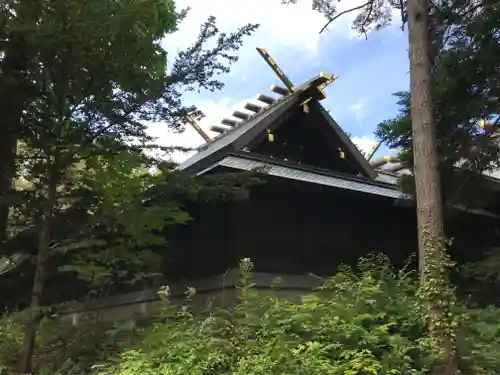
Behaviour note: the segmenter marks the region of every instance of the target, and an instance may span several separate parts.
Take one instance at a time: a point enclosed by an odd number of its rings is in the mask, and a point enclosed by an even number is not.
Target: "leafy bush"
[[[490,307],[483,309],[467,309],[462,311],[464,323],[460,334],[458,343],[459,357],[462,363],[462,368],[471,374],[500,374],[500,309],[495,307]]]
[[[14,314],[6,314],[0,318],[0,374],[6,373],[10,362],[20,349],[23,337],[23,322]]]
[[[193,313],[188,307],[195,291],[189,290],[185,305],[180,309],[168,302],[168,288],[161,289],[164,301],[156,323],[141,329],[131,322],[124,322],[109,329],[91,330],[87,327],[57,329],[52,327],[52,332],[57,332],[58,339],[42,332],[37,353],[39,363],[54,363],[50,348],[72,335],[80,351],[60,351],[58,357],[70,360],[60,361],[57,373],[55,368],[39,374],[64,375],[88,375],[92,374],[141,375],[165,374],[172,375],[251,375],[255,374],[354,375],[384,374],[419,375],[429,374],[437,354],[429,337],[420,304],[416,296],[417,286],[412,273],[407,270],[394,270],[384,256],[371,256],[361,259],[356,267],[343,267],[320,288],[313,293],[293,301],[280,297],[279,283],[271,293],[258,293],[252,288],[251,277],[252,263],[248,260],[242,260],[239,299],[234,307],[222,309],[211,308],[202,313]],[[492,307],[485,309],[474,309],[458,306],[455,312],[463,324],[459,332],[458,349],[463,374],[500,374],[500,310]],[[12,329],[8,337],[16,337],[17,329]],[[5,349],[4,340],[0,337],[1,350]]]
[[[247,259],[241,263],[242,275],[239,303],[233,309],[212,311],[202,317],[196,316],[185,309],[144,331],[141,340],[131,347],[125,348],[102,373],[127,374],[201,374],[205,375],[220,374],[242,375],[259,374],[368,374],[426,374],[432,361],[432,353],[425,337],[425,325],[415,296],[416,288],[409,274],[393,271],[384,257],[362,258],[356,270],[344,266],[317,291],[294,302],[276,296],[256,293],[250,287],[251,264]]]
[[[97,325],[94,321],[83,318],[83,323],[76,326],[66,319],[62,320],[56,315],[47,314],[41,323],[38,331],[36,348],[33,359],[35,370],[33,374],[44,375],[71,374],[71,375],[88,374],[88,370],[95,361],[105,359],[116,347],[116,343],[121,340],[130,344],[135,337],[133,333],[135,324],[129,320],[125,324],[112,326],[101,324]],[[11,375],[16,374],[16,365],[24,338],[24,328],[29,319],[29,312],[26,310],[5,315],[0,320],[0,375],[7,374]],[[127,336],[126,340],[122,340],[123,336]]]

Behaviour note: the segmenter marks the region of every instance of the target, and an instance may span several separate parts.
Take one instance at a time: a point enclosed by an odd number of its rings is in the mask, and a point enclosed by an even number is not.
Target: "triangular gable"
[[[307,109],[297,104],[289,111],[289,116],[278,123],[271,123],[264,129],[260,129],[261,133],[253,139],[242,144],[249,153],[268,157],[274,161],[280,160],[285,162],[326,171],[343,173],[349,175],[360,175],[372,179],[376,178],[376,174],[360,152],[317,101],[310,100]]]
[[[374,180],[377,174],[355,145],[314,96],[314,92],[311,85],[306,84],[302,86],[293,93],[283,97],[248,119],[244,121],[211,142],[201,147],[198,153],[179,166],[179,170],[187,170],[193,172],[198,172],[208,167],[230,153],[236,151],[244,151],[269,157],[275,160],[296,161],[298,164],[356,175],[360,175]],[[303,161],[295,154],[295,158],[289,154],[297,148],[305,149]],[[277,135],[275,142],[274,137],[273,132]],[[307,109],[303,107],[306,101]]]
[[[343,146],[345,152],[347,152],[353,163],[357,165],[357,166],[361,172],[361,174],[374,180],[377,176],[376,172],[369,162],[358,148],[352,141],[339,125],[328,112],[320,103],[317,102],[312,104],[317,107],[317,109],[339,139]]]
[[[300,93],[296,93],[280,100],[266,108],[266,109],[240,124],[204,146],[200,147],[199,152],[187,160],[178,167],[179,170],[184,170],[197,171],[206,167],[210,164],[218,160],[224,155],[232,151],[243,149],[247,143],[264,131],[269,125],[283,120],[290,111],[298,102],[300,97]]]

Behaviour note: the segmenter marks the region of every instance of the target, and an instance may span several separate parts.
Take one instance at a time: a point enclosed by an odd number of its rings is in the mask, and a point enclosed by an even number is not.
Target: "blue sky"
[[[408,89],[409,83],[407,45],[407,34],[400,29],[396,19],[395,24],[387,29],[369,33],[367,40],[351,30],[350,25],[355,14],[344,16],[335,21],[326,33],[318,34],[324,23],[323,17],[311,10],[310,0],[304,0],[295,6],[282,6],[280,0],[188,0],[182,0],[177,2],[181,7],[190,6],[192,10],[179,32],[164,41],[165,47],[171,52],[190,44],[196,35],[200,23],[210,15],[216,16],[221,30],[229,32],[246,22],[260,23],[261,27],[257,33],[247,39],[238,54],[240,58],[230,73],[222,78],[226,85],[224,90],[216,93],[191,93],[184,98],[186,103],[198,105],[207,116],[200,124],[206,130],[236,109],[241,108],[244,102],[255,97],[259,93],[269,93],[270,85],[281,83],[256,51],[256,47],[265,47],[292,81],[296,84],[302,83],[323,71],[337,75],[339,79],[327,88],[327,98],[322,102],[330,113],[359,146],[366,150],[373,142],[373,132],[380,121],[390,118],[397,113],[396,99],[391,93]],[[182,134],[171,134],[164,123],[150,126],[150,133],[157,136],[164,145],[180,145],[196,147],[204,142],[190,127]],[[377,155],[389,154],[388,150],[382,147]],[[181,161],[186,155],[176,154],[175,159]],[[357,0],[349,0],[350,5],[355,7]]]

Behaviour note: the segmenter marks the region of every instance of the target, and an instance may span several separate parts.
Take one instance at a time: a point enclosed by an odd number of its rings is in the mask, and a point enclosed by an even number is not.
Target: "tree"
[[[26,47],[26,39],[14,30],[19,26],[18,19],[30,20],[32,16],[28,9],[34,5],[28,0],[23,2],[11,1],[3,2],[0,8],[2,55],[0,59],[0,93],[4,99],[0,105],[0,113],[3,120],[3,125],[0,131],[0,197],[3,198],[11,192],[15,173],[15,163],[16,141],[19,135],[22,112],[32,93],[31,85],[26,75],[28,68],[31,53]],[[9,203],[1,202],[0,207],[0,242],[5,240],[7,235],[7,225],[9,213]]]
[[[441,9],[425,0],[389,1],[369,0],[364,4],[336,14],[337,2],[333,0],[315,0],[312,7],[326,15],[328,21],[322,31],[339,16],[348,12],[359,11],[352,27],[365,34],[370,28],[379,29],[391,22],[392,8],[400,9],[402,24],[408,23],[409,35],[409,42],[411,109],[414,171],[417,208],[419,255],[419,266],[423,301],[429,315],[429,325],[438,342],[438,347],[444,348],[439,369],[447,374],[455,374],[457,369],[453,335],[450,329],[447,319],[447,307],[442,308],[440,299],[445,295],[448,303],[454,298],[447,284],[447,267],[444,237],[440,180],[434,119],[434,103],[432,99],[431,80],[433,69],[443,38],[443,27],[439,28],[429,21],[432,15],[436,21],[442,15]],[[283,3],[295,3],[297,0],[284,0]],[[442,8],[446,11],[447,7],[445,3]],[[437,285],[443,289],[437,291]],[[435,42],[433,48],[431,42]]]
[[[22,71],[18,86],[24,100],[17,101],[22,111],[14,113],[10,133],[13,139],[22,139],[30,153],[18,158],[34,183],[36,194],[26,203],[32,210],[32,220],[37,233],[36,267],[31,304],[34,317],[27,327],[20,369],[22,373],[30,373],[30,360],[40,316],[39,309],[44,303],[44,287],[54,228],[55,218],[69,209],[65,202],[65,195],[72,189],[59,189],[68,180],[68,171],[77,163],[98,155],[112,155],[115,146],[134,139],[144,144],[152,140],[146,135],[146,121],[166,121],[173,129],[182,129],[182,120],[187,114],[199,118],[202,114],[194,106],[183,106],[181,99],[183,91],[200,89],[215,90],[223,87],[216,75],[229,71],[229,65],[237,60],[233,53],[240,48],[243,37],[256,29],[257,25],[246,25],[231,35],[219,34],[213,16],[201,27],[199,36],[193,45],[173,59],[171,72],[166,70],[167,53],[159,44],[160,39],[174,31],[187,12],[176,12],[173,1],[148,0],[141,2],[124,0],[108,1],[28,1],[11,1],[2,8],[8,15],[2,36],[8,41],[18,40],[22,42],[13,53],[26,55],[25,61],[14,73]],[[108,139],[114,140],[113,148],[105,149],[102,145]],[[205,44],[215,38],[214,48],[207,48]]]
[[[431,82],[433,61],[429,57],[429,38],[428,34],[429,24],[428,4],[426,0],[408,0],[407,9],[408,13],[410,72],[411,112],[413,144],[415,185],[417,209],[417,217],[419,244],[419,266],[421,289],[423,299],[428,311],[429,324],[443,350],[443,354],[439,368],[439,373],[452,375],[457,373],[458,369],[454,336],[449,324],[445,324],[449,307],[440,305],[443,294],[447,297],[445,302],[450,302],[445,281],[443,290],[438,290],[444,284],[438,280],[447,281],[447,266],[445,252],[444,232],[439,168],[434,117],[434,104],[432,98]]]
[[[455,204],[467,208],[486,208],[497,201],[495,194],[488,185],[482,173],[498,167],[500,159],[496,126],[500,118],[498,79],[500,71],[494,57],[500,52],[500,41],[498,30],[499,9],[496,2],[484,1],[453,27],[452,32],[448,33],[446,47],[440,51],[433,75],[433,86],[438,144],[439,166],[443,177],[442,196],[445,203],[445,218],[452,222],[457,211],[452,209]],[[396,94],[400,99],[401,110],[397,117],[379,124],[376,135],[392,148],[400,150],[400,160],[409,167],[413,166],[413,152],[414,144],[411,132],[412,121],[409,115],[410,101],[410,94],[406,92]],[[490,282],[496,283],[498,274],[494,269],[498,265],[499,251],[498,247],[486,249],[478,242],[476,251],[485,249],[483,261],[465,265],[465,276],[477,279],[483,283],[479,289],[486,289],[489,296],[494,295]],[[486,132],[478,126],[482,117],[493,124],[493,130]],[[401,182],[404,189],[414,189],[412,178],[404,178]]]
[[[499,160],[498,133],[494,132],[486,133],[478,126],[482,117],[493,123],[498,122],[500,110],[498,98],[500,94],[497,83],[499,69],[493,58],[500,52],[500,43],[495,33],[497,29],[495,25],[499,10],[492,2],[482,2],[482,8],[469,12],[469,16],[461,19],[461,23],[453,25],[452,32],[447,32],[446,48],[440,51],[433,75],[433,86],[438,144],[439,161],[443,180],[442,193],[446,208],[457,204],[473,208],[481,208],[487,205],[493,198],[486,188],[481,173],[496,168]],[[394,94],[399,98],[400,112],[396,117],[379,124],[376,133],[377,137],[390,147],[399,150],[401,162],[411,168],[413,164],[413,147],[410,129],[412,125],[409,114],[410,96],[408,92]],[[409,181],[402,181],[406,189],[413,189]],[[451,210],[447,212],[447,218],[451,218]]]

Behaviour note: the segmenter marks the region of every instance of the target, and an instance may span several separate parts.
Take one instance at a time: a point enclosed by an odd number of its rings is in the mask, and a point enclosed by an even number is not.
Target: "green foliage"
[[[446,36],[434,67],[433,76],[433,91],[435,106],[435,116],[442,181],[443,194],[446,202],[454,204],[458,203],[470,206],[482,206],[492,199],[478,173],[498,167],[499,154],[498,141],[498,132],[487,135],[479,128],[479,119],[484,116],[492,123],[498,123],[500,110],[498,98],[500,94],[497,83],[499,71],[498,66],[492,59],[500,52],[500,40],[498,36],[498,8],[495,2],[485,1],[480,6],[470,10],[463,17],[459,17],[467,2],[450,3],[449,7],[442,10],[446,17],[437,20],[446,30]],[[409,167],[413,166],[412,125],[410,117],[410,94],[406,92],[396,93],[400,109],[399,114],[394,118],[379,124],[376,133],[377,137],[391,148],[401,151],[400,160]],[[411,181],[406,181],[402,184],[411,192],[413,188]],[[455,170],[460,165],[460,171]]]
[[[175,199],[162,209],[158,206],[143,207],[141,199],[145,189],[155,184],[154,176],[133,168],[134,151],[128,154],[122,152],[132,142],[138,143],[135,153],[154,140],[147,135],[147,122],[165,122],[173,129],[182,130],[182,121],[187,114],[199,119],[203,114],[193,106],[185,106],[181,99],[183,92],[195,90],[217,90],[223,87],[217,76],[228,71],[237,58],[234,54],[241,46],[243,37],[251,34],[258,26],[249,24],[230,34],[219,33],[213,16],[203,24],[194,43],[169,61],[171,69],[167,69],[166,37],[177,30],[178,23],[185,17],[186,11],[178,12],[172,0],[54,1],[14,0],[1,5],[0,14],[2,18],[0,63],[1,67],[0,88],[4,97],[11,95],[10,101],[0,108],[0,113],[7,123],[1,138],[8,139],[1,146],[0,179],[0,189],[3,194],[12,183],[14,171],[27,177],[35,191],[22,205],[20,217],[26,218],[26,225],[37,237],[36,246],[22,250],[36,256],[31,308],[35,310],[50,302],[46,297],[47,274],[57,252],[87,248],[91,245],[105,245],[105,249],[84,252],[85,260],[79,254],[73,264],[64,263],[63,270],[75,272],[92,284],[102,286],[134,274],[143,276],[151,264],[160,264],[158,257],[146,247],[162,242],[160,232],[167,223],[181,223],[189,219]],[[36,313],[26,332],[24,351],[19,366],[22,372],[30,372],[32,354],[40,315]],[[77,206],[82,221],[71,231],[55,239],[56,217],[73,209]],[[7,233],[8,209],[0,212],[0,237]],[[84,164],[79,180],[71,173],[75,166]],[[14,150],[18,140],[23,142],[23,149],[19,156]],[[76,241],[85,231],[88,237],[83,241]],[[139,245],[146,248],[138,254],[134,251]],[[95,200],[89,193],[99,194]],[[68,215],[70,221],[76,221],[74,216]],[[14,154],[17,164],[13,167]]]
[[[432,358],[424,336],[424,323],[419,307],[414,297],[416,289],[410,276],[403,271],[397,273],[389,267],[384,257],[362,259],[357,269],[344,267],[313,295],[305,296],[297,303],[279,297],[255,293],[251,288],[251,264],[247,259],[242,262],[242,280],[239,303],[232,310],[216,310],[201,317],[184,310],[178,313],[172,312],[170,318],[144,331],[141,341],[131,347],[125,347],[120,356],[113,360],[114,364],[101,373],[112,372],[118,374],[223,374],[244,375],[258,373],[357,374],[361,371],[365,373],[424,374]]]
[[[177,201],[171,201],[169,205],[145,205],[143,201],[149,189],[162,183],[164,179],[161,173],[153,173],[148,169],[153,167],[152,161],[141,154],[127,149],[107,156],[95,156],[85,159],[85,168],[75,168],[72,175],[73,186],[88,192],[95,198],[85,204],[92,217],[91,225],[55,247],[54,251],[58,253],[70,253],[70,260],[59,266],[59,270],[76,274],[93,288],[101,289],[105,286],[124,282],[131,283],[154,275],[161,261],[160,255],[151,251],[151,246],[164,244],[165,240],[163,230],[167,224],[184,224],[190,217],[183,211]]]
[[[35,369],[33,374],[42,375],[54,375],[58,373],[64,374],[66,373],[74,375],[87,373],[86,369],[90,368],[95,361],[107,357],[117,342],[130,343],[134,339],[135,325],[129,321],[114,325],[97,325],[90,319],[82,319],[78,326],[72,325],[68,319],[63,319],[53,314],[47,314],[40,324],[37,340],[37,348],[34,353]],[[11,313],[0,318],[0,374],[17,374],[14,368],[24,337],[24,327],[30,318],[27,311]]]
[[[212,16],[201,26],[199,34],[191,46],[174,56],[167,56],[168,37],[177,30],[177,26],[185,17],[187,10],[177,11],[173,1],[148,0],[139,2],[126,0],[114,1],[8,1],[2,9],[4,24],[2,35],[2,80],[19,81],[11,91],[18,93],[16,105],[2,107],[2,116],[14,122],[8,126],[9,137],[22,141],[23,147],[17,159],[17,174],[27,179],[36,191],[35,197],[24,202],[24,227],[31,226],[42,216],[60,212],[41,212],[47,197],[49,179],[57,185],[65,185],[66,189],[58,194],[71,192],[73,180],[66,175],[66,171],[88,158],[110,154],[117,148],[132,140],[144,147],[154,141],[146,135],[147,121],[163,121],[171,128],[182,131],[182,120],[188,113],[196,118],[203,115],[195,107],[183,104],[181,97],[185,91],[222,89],[223,85],[218,78],[238,59],[235,53],[242,45],[242,39],[253,32],[258,26],[249,24],[229,34],[219,32]],[[18,62],[10,67],[11,59]]]
[[[183,204],[194,202],[203,204],[246,199],[250,187],[264,182],[256,173],[236,173],[226,176],[214,174],[196,179],[172,170],[172,166],[147,157],[142,153],[126,148],[107,155],[95,155],[69,169],[64,181],[59,190],[59,201],[57,209],[62,217],[70,209],[80,213],[77,230],[68,230],[69,223],[65,219],[56,230],[50,251],[51,263],[55,265],[52,271],[52,277],[59,277],[57,270],[74,276],[83,281],[91,294],[107,295],[122,287],[128,289],[148,285],[160,277],[160,268],[168,243],[167,228],[186,224],[192,219]],[[14,255],[11,262],[5,264],[4,272],[14,272],[19,265],[26,264],[27,256]],[[19,226],[26,226],[31,208],[27,206],[17,210],[25,212],[19,218]],[[31,250],[29,241],[23,240],[24,250]],[[71,297],[80,299],[87,296],[78,294]],[[36,236],[31,243],[36,247]],[[48,291],[57,295],[57,289]],[[20,238],[29,230],[19,233]]]
[[[210,308],[203,312],[190,310],[191,300],[196,297],[194,289],[187,290],[185,303],[177,307],[168,297],[168,288],[163,288],[160,292],[163,302],[155,323],[143,328],[130,321],[118,322],[109,327],[87,325],[73,326],[54,317],[44,319],[38,339],[39,347],[35,354],[37,361],[37,375],[92,375],[113,373],[119,375],[148,374],[202,374],[206,375],[293,374],[377,374],[393,374],[408,375],[429,374],[438,354],[427,329],[425,313],[416,294],[418,288],[413,273],[406,269],[394,270],[385,257],[378,255],[361,258],[356,268],[342,266],[334,276],[325,280],[324,285],[308,295],[292,300],[280,296],[280,282],[269,293],[259,293],[252,289],[252,264],[249,259],[242,260],[239,296],[234,307],[226,308]],[[492,374],[500,372],[500,329],[498,325],[500,310],[496,308],[474,309],[459,304],[452,313],[463,323],[458,332],[457,348],[463,373]],[[0,334],[0,366],[9,367],[20,344],[22,324],[18,314],[3,317]]]
[[[426,228],[420,228],[424,233],[422,236],[424,242],[420,253],[419,266],[421,275],[419,289],[417,295],[421,302],[421,307],[425,312],[425,316],[433,346],[438,355],[441,359],[437,364],[437,369],[450,361],[456,362],[457,353],[456,338],[457,327],[461,325],[461,317],[456,314],[457,300],[455,294],[455,289],[451,284],[449,274],[454,265],[447,253],[447,248],[450,241],[445,241],[432,235]]]
[[[21,345],[23,337],[23,325],[15,314],[6,314],[0,318],[0,374],[6,373],[8,366],[11,362],[13,357],[17,355]]]
[[[94,199],[85,201],[85,206],[92,217],[91,224],[54,248],[55,252],[69,255],[64,263],[58,267],[60,271],[75,273],[94,290],[110,292],[114,286],[121,284],[136,284],[160,275],[160,268],[168,240],[165,229],[172,226],[185,224],[192,219],[183,206],[186,201],[193,200],[216,201],[245,199],[248,188],[260,182],[253,174],[240,174],[227,177],[216,175],[195,181],[191,178],[174,171],[141,153],[126,149],[110,155],[90,157],[86,159],[84,168],[76,166],[72,173],[73,185],[81,190],[77,196],[87,193]]]
[[[16,174],[26,180],[34,191],[11,213],[9,231],[12,236],[0,249],[6,259],[13,254],[39,255],[38,267],[44,267],[54,260],[54,254],[78,252],[87,256],[86,261],[80,258],[65,266],[86,279],[101,285],[109,282],[118,272],[122,279],[134,279],[129,269],[115,260],[117,256],[131,264],[136,275],[146,275],[151,264],[158,266],[158,257],[148,248],[165,242],[159,234],[165,225],[185,223],[189,218],[175,198],[157,205],[142,205],[146,190],[154,185],[165,188],[171,174],[166,172],[159,175],[144,173],[151,163],[138,153],[153,145],[154,140],[147,135],[147,122],[162,121],[171,129],[183,131],[182,120],[187,114],[197,119],[203,115],[198,109],[182,102],[182,95],[185,91],[222,89],[223,85],[219,78],[237,59],[235,53],[241,47],[243,38],[255,30],[258,25],[248,24],[231,33],[220,33],[212,16],[201,25],[199,34],[191,46],[173,56],[167,56],[168,39],[188,12],[177,9],[173,1],[146,0],[141,2],[125,0],[109,1],[9,1],[0,9],[3,17],[2,40],[2,83],[15,80],[16,103],[1,108],[3,118],[9,118],[8,137],[23,142],[16,160]],[[42,247],[36,237],[45,239]],[[244,188],[239,184],[235,190],[241,192]],[[127,147],[129,143],[139,144],[135,147]]]
[[[460,268],[461,273],[470,284],[469,291],[472,295],[473,299],[482,305],[485,303],[498,303],[499,299],[500,285],[500,249],[497,247],[493,247],[486,250],[481,260],[464,264]]]
[[[463,274],[467,277],[473,278],[478,280],[483,283],[492,283],[500,285],[500,249],[496,247],[491,249],[487,250],[483,259],[477,262],[472,262],[468,263],[461,267]]]
[[[464,331],[459,336],[458,347],[463,368],[474,374],[497,374],[500,370],[500,327],[498,323],[500,320],[500,309],[493,307],[489,307],[484,309],[469,309],[464,317]]]
[[[164,238],[159,234],[167,224],[185,224],[189,219],[189,215],[182,210],[179,202],[172,200],[165,205],[146,205],[145,201],[151,188],[158,188],[167,184],[168,174],[175,173],[167,170],[154,172],[155,161],[147,158],[142,154],[129,150],[125,150],[106,157],[98,156],[85,159],[86,168],[76,171],[75,184],[87,189],[97,198],[90,208],[94,216],[102,218],[108,230],[115,232],[120,232],[125,235],[129,246],[146,246],[164,243]]]
[[[180,98],[183,91],[201,89],[215,90],[222,88],[222,83],[215,78],[218,74],[227,72],[229,65],[237,60],[233,53],[241,46],[242,37],[256,29],[256,25],[246,25],[232,34],[219,34],[213,17],[203,24],[198,37],[189,48],[175,56],[168,56],[163,46],[168,44],[168,36],[176,31],[187,12],[177,10],[173,1],[146,0],[141,2],[127,0],[111,1],[29,1],[10,1],[6,6],[6,24],[2,31],[6,40],[22,40],[21,49],[12,53],[24,53],[31,85],[22,125],[31,142],[42,148],[62,140],[57,137],[64,137],[64,143],[74,142],[79,145],[82,137],[91,142],[93,138],[109,135],[116,137],[144,135],[144,125],[140,121],[166,121],[179,129],[181,116],[189,113],[200,115],[195,107],[183,107]],[[40,135],[37,142],[30,135],[34,132]],[[213,48],[206,48],[206,43],[213,40]],[[167,71],[167,57],[172,69]]]

